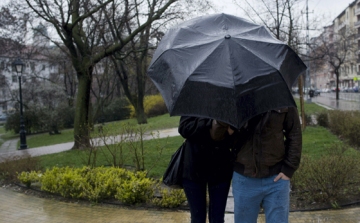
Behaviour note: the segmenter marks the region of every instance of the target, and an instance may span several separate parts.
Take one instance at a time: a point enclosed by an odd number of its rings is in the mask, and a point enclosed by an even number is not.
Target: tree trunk
[[[303,75],[300,75],[298,78],[298,86],[300,98],[300,112],[302,123],[302,131],[304,131],[306,127],[305,111],[304,107],[303,84]]]
[[[82,74],[78,74],[78,91],[76,101],[75,117],[74,124],[74,139],[75,143],[72,149],[78,149],[85,148],[90,146],[90,133],[89,118],[90,100],[91,76],[91,71],[87,71],[90,73]]]
[[[137,104],[136,109],[136,118],[138,122],[138,124],[146,124],[147,122],[147,118],[145,114],[144,105],[143,100],[144,96],[141,97],[141,99],[139,95]]]
[[[336,100],[339,100],[339,75],[338,71],[335,71],[336,79],[336,90],[335,88],[336,96]]]

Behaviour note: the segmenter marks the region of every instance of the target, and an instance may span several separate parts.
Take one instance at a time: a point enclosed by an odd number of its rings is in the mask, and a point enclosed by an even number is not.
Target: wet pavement
[[[71,203],[45,198],[41,198],[15,191],[10,188],[0,188],[0,222],[13,223],[21,222],[52,223],[64,222],[109,223],[113,222],[126,223],[181,223],[190,222],[190,215],[188,211],[179,210],[135,209],[111,205],[95,205],[85,202],[75,202]],[[303,212],[290,212],[289,223],[360,223],[360,207],[356,207],[337,210],[330,210]],[[73,143],[67,143],[24,150],[16,150],[17,140],[13,140],[5,142],[0,148],[0,161],[6,157],[26,155],[36,156],[65,151],[71,149]],[[360,110],[360,102],[342,100],[336,101],[329,93],[328,97],[324,96],[320,96],[312,98],[311,102],[316,103],[330,109],[353,110]],[[227,212],[225,219],[225,223],[234,223],[232,211],[233,207],[233,199],[230,192],[227,205]],[[159,131],[160,137],[174,136],[178,135],[177,128]],[[263,214],[259,214],[258,223],[265,222]]]
[[[340,99],[336,100],[335,96],[336,97],[335,93],[320,93],[323,95],[311,98],[311,102],[316,103],[320,105],[322,105],[328,108],[340,110],[360,110],[360,93],[340,93]]]
[[[41,198],[14,191],[8,188],[0,188],[0,222],[13,223],[25,222],[48,223],[66,223],[70,222],[81,223],[183,223],[190,222],[190,215],[188,211],[176,210],[135,209],[109,205],[93,205],[89,203],[77,202],[71,203],[44,198]],[[360,223],[360,207],[355,208],[349,208],[338,210],[329,210],[309,212],[290,212],[289,223]],[[227,213],[225,219],[225,223],[233,223],[233,214]],[[264,215],[260,214],[257,223],[265,223]]]

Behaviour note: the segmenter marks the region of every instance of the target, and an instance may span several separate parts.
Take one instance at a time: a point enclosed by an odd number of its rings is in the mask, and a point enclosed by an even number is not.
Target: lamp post
[[[13,68],[14,66],[15,70],[17,73],[19,84],[19,89],[20,107],[20,133],[19,131],[20,137],[20,150],[28,148],[26,144],[26,133],[23,116],[23,110],[22,97],[21,78],[23,70],[25,65],[20,58],[17,58],[13,63]]]
[[[104,113],[103,109],[104,105],[104,99],[103,101],[104,96],[101,92],[100,94],[100,98],[101,102],[100,100],[101,104],[101,124],[104,125]]]

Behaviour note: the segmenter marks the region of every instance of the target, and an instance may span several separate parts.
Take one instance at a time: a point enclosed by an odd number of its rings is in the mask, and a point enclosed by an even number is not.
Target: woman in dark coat
[[[226,204],[232,176],[233,166],[233,157],[230,148],[232,139],[229,133],[231,130],[227,124],[220,123],[215,120],[206,118],[188,117],[184,116],[180,118],[179,133],[186,139],[184,163],[183,182],[184,190],[190,207],[191,217],[191,223],[206,223],[206,195],[207,189],[209,196],[209,206],[208,217],[210,223],[223,223]]]

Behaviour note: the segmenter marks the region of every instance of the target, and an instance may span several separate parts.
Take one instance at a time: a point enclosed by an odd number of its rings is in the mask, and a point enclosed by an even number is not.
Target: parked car
[[[7,115],[6,114],[2,114],[1,116],[0,114],[0,123],[5,123],[7,119]]]
[[[353,87],[353,92],[359,93],[357,92],[359,92],[359,88],[360,87],[357,86]]]
[[[344,92],[354,92],[353,88],[351,87],[345,87],[341,90]]]
[[[332,92],[336,92],[336,87],[332,87],[331,90]],[[339,92],[342,90],[340,86],[337,90]]]
[[[298,94],[299,92],[299,91],[298,87],[292,87],[292,93],[294,94]]]

